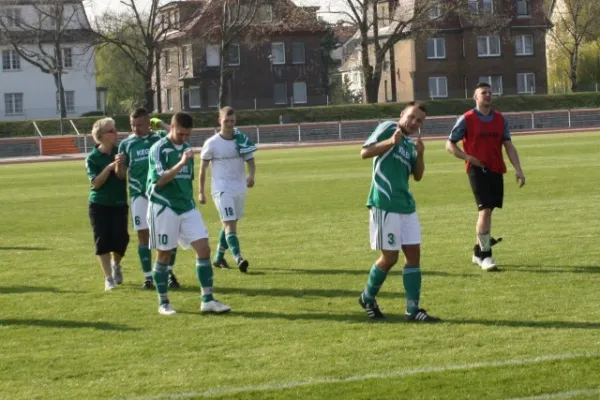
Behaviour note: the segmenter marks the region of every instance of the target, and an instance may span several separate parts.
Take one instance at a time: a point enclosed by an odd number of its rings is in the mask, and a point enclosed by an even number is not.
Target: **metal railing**
[[[84,133],[82,136],[81,134],[72,120],[69,120],[69,121],[72,126],[78,137],[83,136],[84,144],[84,150],[86,154],[88,151],[87,137],[87,133]]]
[[[43,136],[40,130],[35,121],[33,121],[33,125],[36,131],[40,138],[38,139],[39,147],[39,155],[42,156],[43,154]]]

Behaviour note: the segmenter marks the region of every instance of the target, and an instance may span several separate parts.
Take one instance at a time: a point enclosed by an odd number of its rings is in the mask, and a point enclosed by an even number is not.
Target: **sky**
[[[93,18],[94,15],[99,15],[109,8],[112,10],[127,9],[121,4],[121,0],[84,0],[88,17]],[[293,0],[296,4],[308,6],[320,6],[322,11],[338,11],[343,9],[346,0]],[[137,6],[141,9],[148,8],[151,0],[135,0]],[[323,17],[333,22],[341,19],[341,15],[329,14],[323,14]],[[169,0],[162,0],[160,4],[165,4],[169,2]]]

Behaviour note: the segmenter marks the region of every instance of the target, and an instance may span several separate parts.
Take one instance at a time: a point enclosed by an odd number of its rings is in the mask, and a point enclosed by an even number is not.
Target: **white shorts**
[[[421,234],[420,225],[417,213],[407,214],[401,214],[388,212],[372,207],[370,210],[370,241],[372,250],[401,250],[402,245],[413,245],[421,243]]]
[[[241,219],[244,213],[246,193],[238,194],[231,194],[224,192],[214,193],[212,195],[214,203],[220,216],[220,221],[235,221]]]
[[[134,231],[146,230],[149,229],[147,220],[148,208],[148,199],[142,196],[138,196],[132,200],[130,206],[133,225]]]
[[[208,238],[208,233],[200,212],[196,209],[191,210],[183,214],[179,215],[168,207],[153,203],[149,203],[148,214],[148,221],[150,232],[150,248],[165,251],[176,248],[178,244],[184,249],[188,249],[192,242],[202,239]]]

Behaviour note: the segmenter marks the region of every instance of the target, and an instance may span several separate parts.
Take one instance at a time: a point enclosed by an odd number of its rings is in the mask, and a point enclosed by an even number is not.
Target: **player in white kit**
[[[235,128],[236,119],[235,112],[232,107],[223,107],[219,113],[219,122],[222,130],[206,141],[202,147],[199,177],[199,203],[206,204],[205,186],[206,176],[209,165],[211,166],[211,193],[222,223],[222,228],[219,235],[219,245],[212,266],[229,270],[229,266],[224,257],[225,251],[229,248],[241,272],[246,273],[250,264],[242,255],[237,234],[237,221],[243,217],[247,189],[254,186],[255,173],[256,169],[254,155],[256,148],[250,139]],[[245,164],[249,165],[247,177]]]

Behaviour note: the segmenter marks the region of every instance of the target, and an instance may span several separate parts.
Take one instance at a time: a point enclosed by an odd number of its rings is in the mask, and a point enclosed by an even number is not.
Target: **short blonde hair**
[[[93,138],[96,143],[100,143],[100,140],[103,135],[112,130],[109,128],[116,128],[115,122],[113,118],[107,117],[96,121],[93,125],[91,134]]]

